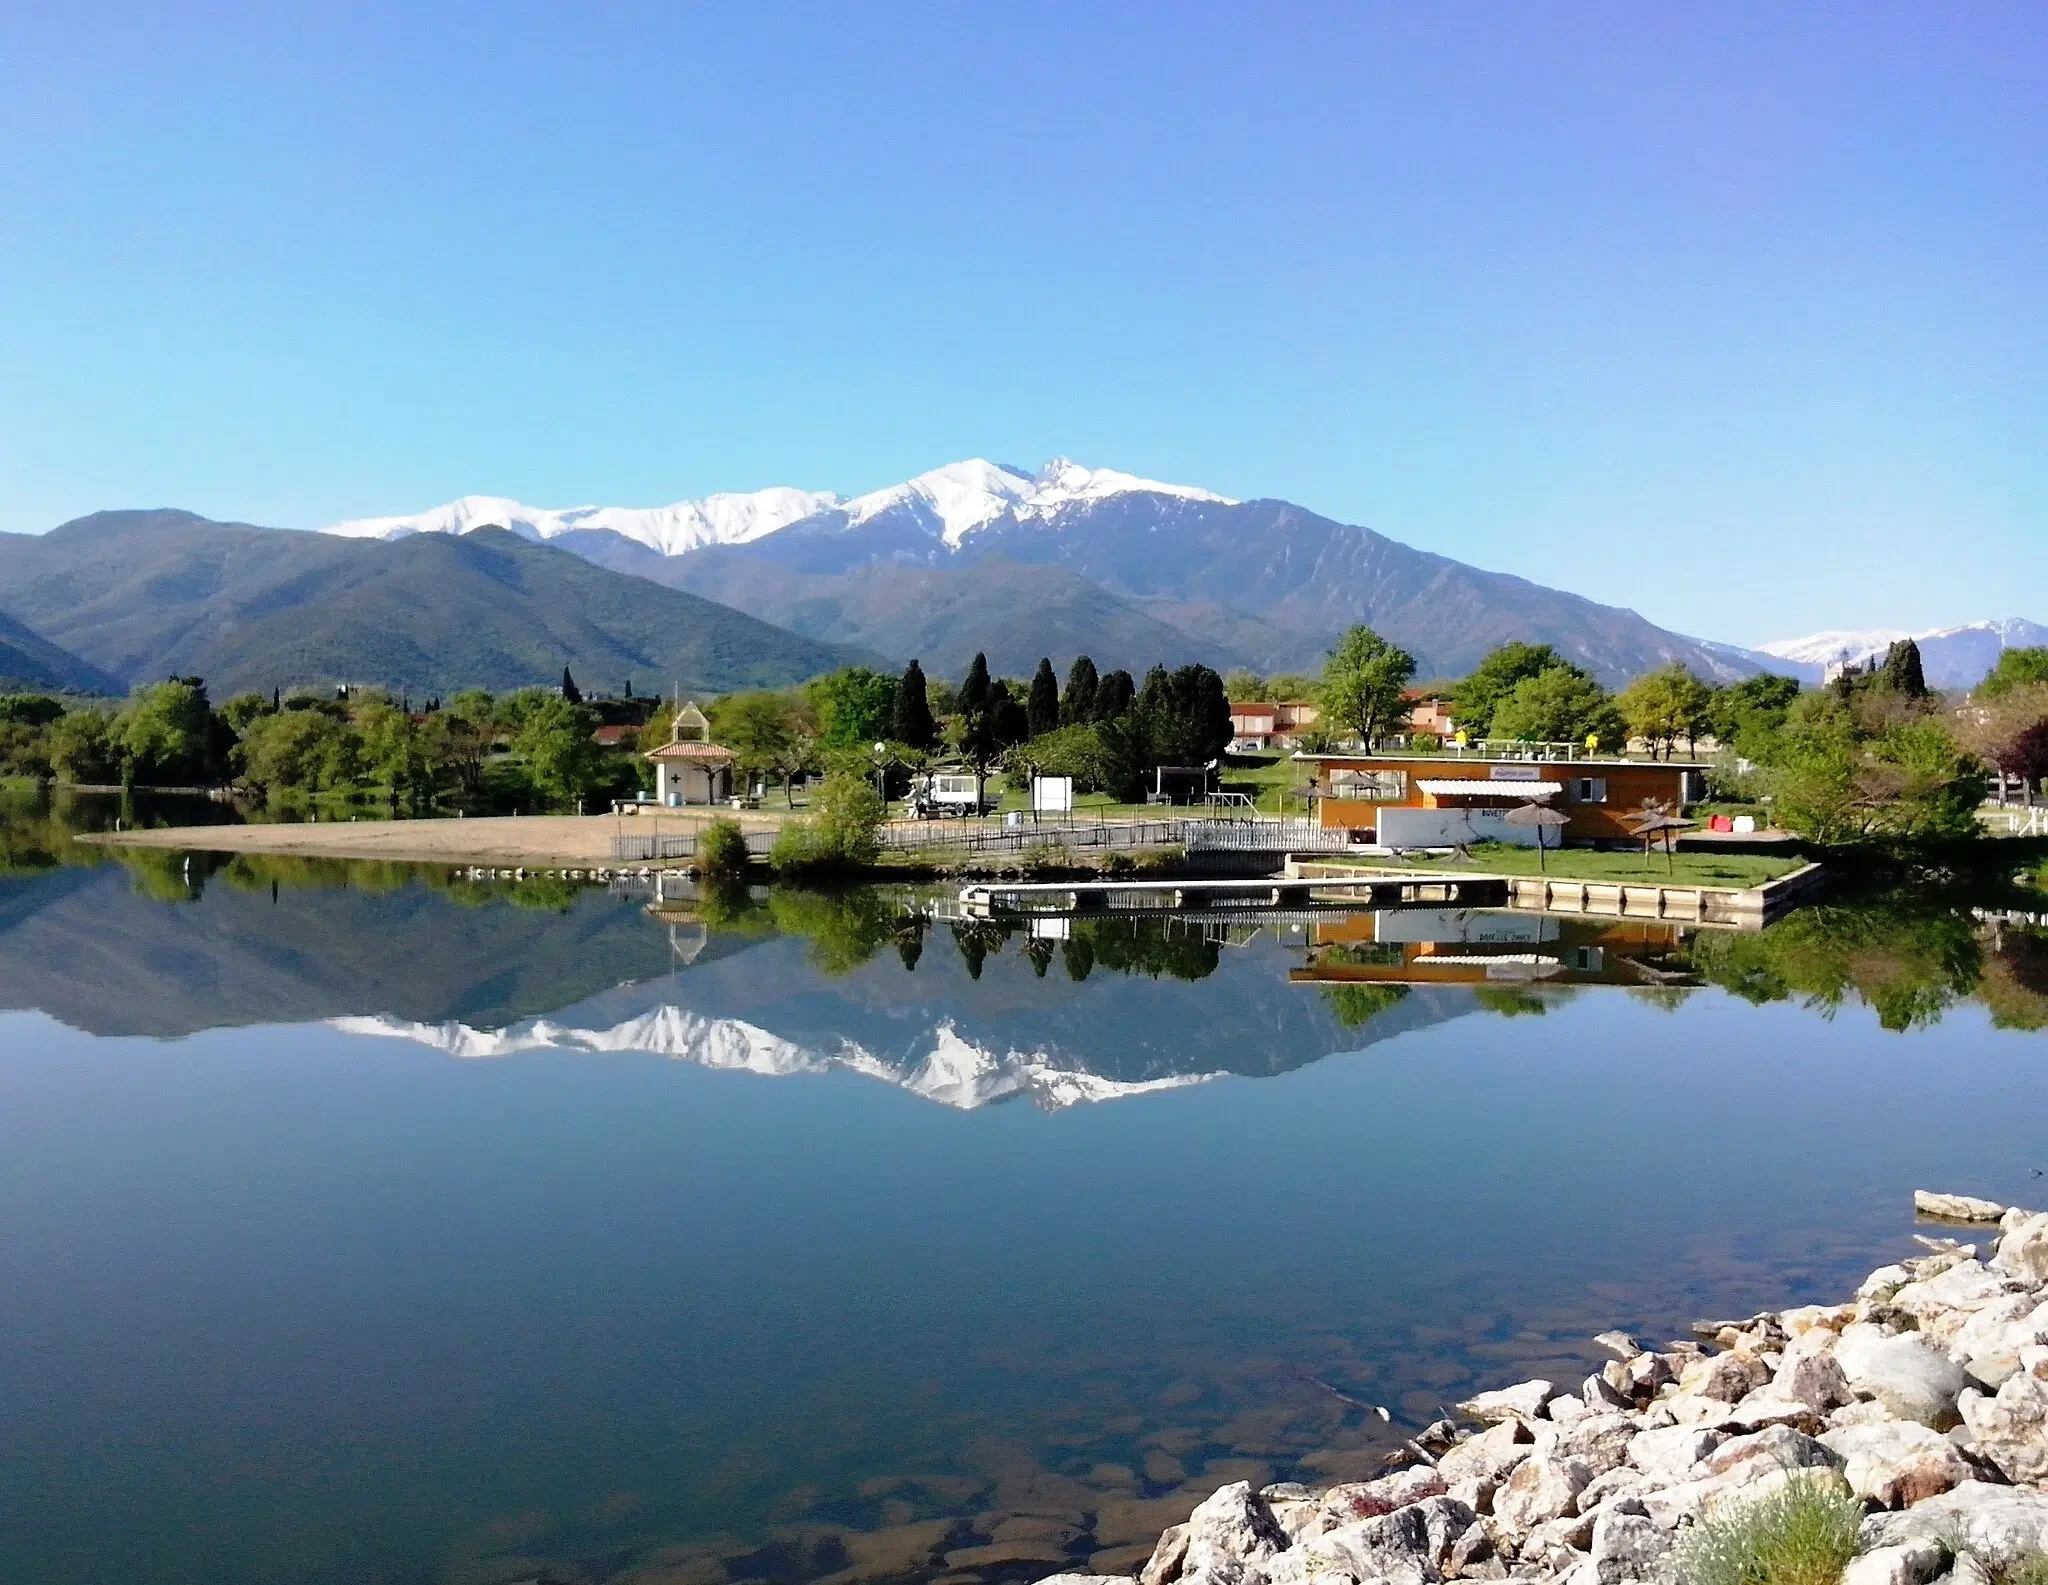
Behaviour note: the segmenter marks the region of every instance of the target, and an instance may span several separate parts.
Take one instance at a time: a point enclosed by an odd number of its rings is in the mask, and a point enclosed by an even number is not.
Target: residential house
[[[1265,752],[1275,748],[1288,749],[1296,745],[1299,734],[1315,724],[1319,716],[1317,706],[1306,700],[1232,702],[1230,706],[1233,736],[1229,752],[1238,753]]]

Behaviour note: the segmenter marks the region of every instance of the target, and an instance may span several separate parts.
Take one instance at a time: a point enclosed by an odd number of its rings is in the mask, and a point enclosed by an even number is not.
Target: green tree
[[[236,754],[245,782],[266,794],[274,789],[317,792],[324,783],[332,784],[338,772],[347,773],[351,756],[343,740],[351,734],[351,728],[321,710],[284,710],[252,720],[237,746]]]
[[[1491,736],[1525,741],[1582,743],[1596,737],[1603,748],[1618,749],[1624,746],[1625,728],[1614,702],[1593,678],[1573,667],[1558,665],[1521,681],[1500,701],[1494,712]]]
[[[239,737],[255,719],[274,712],[277,707],[271,698],[267,698],[259,693],[249,692],[232,697],[221,708],[219,714]]]
[[[911,658],[899,682],[895,696],[893,729],[888,736],[912,749],[929,753],[938,743],[938,729],[930,704],[927,683],[918,658]]]
[[[2001,654],[1998,661],[1973,692],[1978,699],[1993,699],[2015,688],[2034,685],[2048,685],[2048,646],[2005,649]]]
[[[1930,691],[1926,685],[1921,654],[1917,644],[1911,637],[1891,643],[1879,674],[1879,686],[1903,698],[1917,700],[1926,698]]]
[[[1071,665],[1065,690],[1060,703],[1060,724],[1064,727],[1072,727],[1096,720],[1096,698],[1100,680],[1092,658],[1084,654],[1077,657]]]
[[[1793,678],[1763,673],[1713,691],[1706,717],[1706,727],[1724,747],[1733,749],[1755,760],[1765,757],[1770,736],[1782,727],[1790,709],[1801,693],[1801,684]]]
[[[1231,738],[1229,703],[1220,676],[1208,666],[1192,664],[1170,672],[1155,666],[1148,674],[1133,711],[1145,736],[1148,761],[1153,765],[1201,766],[1212,762],[1224,752]]]
[[[796,725],[790,701],[785,695],[768,691],[752,691],[729,695],[716,702],[709,715],[716,739],[734,752],[736,769],[748,781],[778,773],[785,762]]]
[[[116,717],[109,737],[121,766],[123,782],[170,784],[201,779],[206,775],[210,711],[203,686],[186,679],[173,679],[138,690]]]
[[[524,762],[536,790],[547,802],[579,809],[582,801],[596,786],[600,777],[602,753],[593,737],[598,723],[593,710],[550,693],[525,715],[512,747]]]
[[[1650,744],[1653,755],[1668,758],[1675,740],[1682,737],[1690,743],[1707,726],[1712,694],[1682,663],[1673,663],[1638,677],[1616,700],[1629,732]]]
[[[1415,674],[1415,658],[1363,625],[1349,628],[1326,659],[1316,701],[1324,719],[1355,734],[1367,748],[1405,715],[1402,694]]]
[[[65,715],[64,707],[58,699],[36,694],[16,694],[0,697],[0,721],[35,728],[46,727]]]
[[[112,735],[110,714],[97,708],[69,711],[48,728],[47,751],[58,780],[81,785],[103,785],[116,779],[120,773],[118,754]]]
[[[820,741],[826,748],[862,748],[890,737],[894,726],[897,680],[862,666],[852,666],[815,678],[805,687],[820,719]]]
[[[1228,698],[1233,704],[1249,702],[1263,702],[1273,697],[1269,684],[1265,678],[1247,668],[1235,668],[1224,675],[1224,684]]]
[[[1492,650],[1469,675],[1457,683],[1451,691],[1455,723],[1475,741],[1496,735],[1493,717],[1498,705],[1519,683],[1560,667],[1576,671],[1550,645],[1511,641]]]
[[[1136,694],[1135,681],[1127,670],[1117,669],[1101,676],[1094,698],[1094,718],[1099,721],[1115,720],[1128,714],[1133,707]]]
[[[1060,699],[1058,682],[1049,658],[1042,657],[1032,678],[1027,703],[1027,718],[1028,736],[1035,737],[1056,730],[1060,723]]]
[[[573,678],[569,667],[564,665],[560,687],[560,696],[570,704],[582,704],[583,695]]]

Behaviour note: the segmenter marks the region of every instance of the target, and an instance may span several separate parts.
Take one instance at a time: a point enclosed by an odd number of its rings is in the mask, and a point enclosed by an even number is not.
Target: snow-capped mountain
[[[1021,1094],[1048,1111],[1205,1082],[1221,1074],[1188,1074],[1135,1082],[1111,1080],[1044,1052],[989,1047],[964,1037],[950,1020],[940,1021],[932,1032],[930,1049],[908,1063],[893,1062],[844,1036],[832,1050],[810,1049],[740,1019],[705,1016],[674,1005],[661,1005],[607,1028],[584,1028],[546,1018],[530,1019],[496,1031],[457,1022],[428,1024],[382,1015],[330,1019],[328,1026],[348,1034],[401,1038],[464,1059],[502,1058],[532,1051],[645,1052],[710,1068],[781,1077],[845,1069],[893,1083],[922,1098],[958,1109],[972,1110]]]
[[[1884,655],[1892,644],[1911,637],[1920,647],[1924,675],[1931,686],[1939,688],[1971,688],[1994,667],[2004,649],[2048,645],[2048,627],[2019,617],[1930,630],[1867,629],[1826,631],[1801,638],[1775,641],[1758,646],[1758,652],[1807,668],[1815,681],[1833,675],[1847,665],[1861,665]]]
[[[592,506],[554,510],[531,507],[504,497],[471,495],[418,514],[355,520],[334,525],[325,532],[346,537],[394,538],[413,533],[466,533],[479,527],[498,526],[537,540],[549,540],[580,531],[609,531],[670,557],[715,544],[744,544],[841,505],[837,495],[779,487],[748,493],[722,493],[652,509]]]
[[[777,487],[750,493],[727,493],[650,509],[592,506],[558,509],[535,508],[503,497],[474,495],[416,514],[354,520],[334,525],[326,532],[351,537],[390,538],[421,532],[464,533],[483,526],[499,526],[543,541],[582,531],[608,531],[670,558],[709,546],[751,543],[807,519],[823,519],[821,526],[856,528],[901,508],[949,548],[957,550],[970,534],[1007,515],[1020,521],[1050,518],[1066,507],[1135,492],[1219,504],[1234,504],[1226,498],[1195,487],[1162,483],[1107,469],[1091,469],[1058,457],[1035,474],[976,458],[957,462],[849,500],[832,493]]]

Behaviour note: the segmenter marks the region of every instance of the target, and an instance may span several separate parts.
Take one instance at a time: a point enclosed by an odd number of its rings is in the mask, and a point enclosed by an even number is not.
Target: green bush
[[[697,868],[706,875],[743,875],[748,868],[749,856],[744,834],[738,823],[728,818],[720,817],[712,820],[699,834],[697,846]]]
[[[784,825],[768,860],[778,872],[799,873],[861,868],[873,864],[880,850],[875,836],[885,814],[879,794],[864,779],[838,774],[828,775],[810,801],[810,817]]]
[[[1862,1505],[1842,1487],[1811,1477],[1798,1477],[1757,1501],[1713,1513],[1682,1538],[1673,1558],[1678,1585],[1836,1585],[1844,1568],[1858,1551],[1858,1529],[1863,1516]]]

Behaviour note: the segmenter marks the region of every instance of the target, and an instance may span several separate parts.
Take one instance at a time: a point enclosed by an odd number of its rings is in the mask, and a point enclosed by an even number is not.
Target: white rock
[[[1596,1477],[1624,1464],[1630,1447],[1638,1432],[1634,1416],[1617,1412],[1585,1415],[1565,1426],[1537,1428],[1537,1451],[1583,1461]]]
[[[2009,1295],[1972,1314],[1948,1340],[1949,1351],[1979,1383],[1994,1391],[2018,1369],[2018,1356],[2023,1348],[2048,1343],[2048,1300],[2038,1302],[2033,1292]]]
[[[1886,1424],[1845,1427],[1824,1432],[1818,1441],[1844,1460],[1844,1473],[1855,1495],[1893,1509],[1906,1506],[1949,1490],[1972,1477],[1972,1468],[1948,1438],[1915,1422],[1895,1421]]]
[[[2006,1207],[1991,1201],[1971,1196],[1916,1190],[1913,1196],[1915,1212],[1920,1215],[1960,1222],[1997,1222],[2006,1213]]]
[[[1971,1481],[1899,1512],[1875,1514],[1863,1522],[1862,1535],[1867,1547],[1881,1547],[1923,1540],[1944,1545],[1956,1539],[1979,1557],[2001,1566],[2030,1555],[2048,1551],[2048,1493]]]
[[[1768,1389],[1773,1396],[1802,1403],[1823,1412],[1851,1401],[1853,1396],[1845,1375],[1828,1348],[1834,1334],[1824,1331],[1805,1333],[1787,1349]]]
[[[1135,1576],[1106,1576],[1078,1573],[1063,1573],[1049,1576],[1038,1582],[1038,1585],[1136,1585]]]
[[[1892,1294],[1914,1279],[1914,1273],[1902,1264],[1891,1264],[1871,1272],[1856,1289],[1855,1298],[1859,1307],[1875,1301],[1888,1300]]]
[[[1183,1523],[1169,1527],[1162,1532],[1151,1556],[1138,1575],[1139,1585],[1165,1585],[1181,1577],[1188,1547],[1189,1524]]]
[[[1840,1585],[1924,1585],[1940,1572],[1945,1555],[1940,1545],[1931,1541],[1914,1541],[1867,1552],[1849,1562],[1840,1578]]]
[[[1770,1385],[1751,1394],[1730,1408],[1729,1416],[1747,1430],[1758,1430],[1773,1426],[1787,1426],[1811,1433],[1822,1429],[1826,1422],[1826,1413],[1803,1401],[1782,1396]]]
[[[2007,1212],[2001,1223],[2001,1235],[1991,1265],[2037,1288],[2048,1283],[2048,1212],[2025,1212],[2016,1208]]]
[[[1383,1579],[1414,1583],[1440,1580],[1443,1563],[1477,1517],[1468,1507],[1448,1497],[1434,1497],[1384,1514],[1360,1520],[1303,1543],[1304,1565],[1310,1575],[1341,1570],[1359,1580]]]
[[[1629,1334],[1618,1331],[1608,1331],[1597,1335],[1591,1341],[1610,1352],[1618,1359],[1625,1362],[1632,1360],[1646,1352]]]
[[[1815,1305],[1796,1308],[1780,1312],[1780,1323],[1785,1329],[1789,1338],[1795,1341],[1817,1330],[1838,1334],[1855,1319],[1853,1305],[1822,1306]]]
[[[1531,1380],[1508,1388],[1482,1393],[1457,1405],[1458,1412],[1466,1418],[1491,1424],[1513,1416],[1529,1420],[1538,1418],[1548,1402],[1558,1394],[1557,1386],[1546,1380]]]
[[[1611,1508],[1599,1514],[1593,1526],[1588,1564],[1573,1575],[1585,1585],[1620,1585],[1624,1582],[1657,1580],[1671,1547],[1670,1537],[1642,1512]]]
[[[1628,1463],[1662,1484],[1675,1484],[1693,1478],[1700,1463],[1727,1438],[1724,1432],[1687,1426],[1675,1426],[1668,1429],[1645,1431],[1632,1440],[1627,1453]]]
[[[1966,1383],[1961,1367],[1930,1344],[1912,1335],[1889,1335],[1874,1326],[1859,1322],[1846,1330],[1833,1355],[1853,1389],[1875,1398],[1899,1418],[1914,1420],[1940,1431],[1957,1422],[1956,1400]]]
[[[2021,1353],[2022,1367],[2004,1382],[1995,1397],[1987,1397],[1973,1389],[1961,1394],[1960,1412],[1975,1451],[1992,1462],[2009,1479],[2016,1483],[2033,1482],[2048,1483],[2048,1358],[2038,1358],[2042,1351],[2031,1347]],[[2029,1359],[2035,1361],[2033,1368],[2026,1368]]]
[[[1382,1515],[1427,1498],[1445,1494],[1448,1486],[1439,1468],[1418,1465],[1369,1482],[1345,1483],[1331,1487],[1316,1501],[1314,1516],[1295,1532],[1297,1539],[1310,1539],[1366,1518]]]
[[[1715,1399],[1732,1404],[1766,1383],[1771,1375],[1756,1354],[1746,1349],[1735,1349],[1698,1360],[1684,1370],[1679,1377],[1679,1393],[1686,1395]]]
[[[1710,1476],[1726,1476],[1746,1464],[1760,1460],[1778,1468],[1833,1468],[1841,1462],[1838,1456],[1816,1439],[1782,1426],[1775,1426],[1765,1430],[1726,1441],[1705,1457],[1701,1465]]]
[[[1565,1423],[1581,1418],[1590,1411],[1582,1399],[1569,1393],[1560,1393],[1545,1406],[1545,1412],[1548,1418],[1554,1422]]]
[[[1874,1400],[1859,1400],[1830,1412],[1827,1418],[1828,1427],[1898,1423],[1898,1418],[1885,1405]]]
[[[1289,1542],[1263,1503],[1254,1495],[1248,1482],[1238,1481],[1220,1488],[1195,1509],[1188,1520],[1182,1573],[1189,1578],[1214,1574],[1227,1578],[1234,1577],[1240,1566],[1259,1562],[1286,1548]]]
[[[1581,1387],[1579,1396],[1590,1411],[1597,1413],[1612,1411],[1631,1411],[1634,1407],[1633,1399],[1622,1389],[1627,1380],[1625,1369],[1618,1362],[1608,1367],[1621,1381],[1611,1381],[1605,1373],[1587,1377]],[[1551,1418],[1557,1418],[1553,1408]]]
[[[1908,1284],[1892,1296],[1891,1307],[1915,1318],[1923,1334],[1945,1344],[1975,1313],[2013,1293],[2014,1281],[2008,1274],[1990,1269],[1975,1260],[1966,1260],[1929,1279]]]
[[[1527,1532],[1543,1521],[1575,1513],[1576,1497],[1592,1480],[1594,1471],[1580,1459],[1550,1455],[1540,1451],[1523,1460],[1494,1495],[1493,1507],[1495,1518],[1515,1532]]]
[[[1469,1479],[1481,1479],[1497,1487],[1532,1450],[1532,1434],[1520,1420],[1509,1419],[1446,1451],[1438,1460],[1438,1471],[1450,1486]]]

